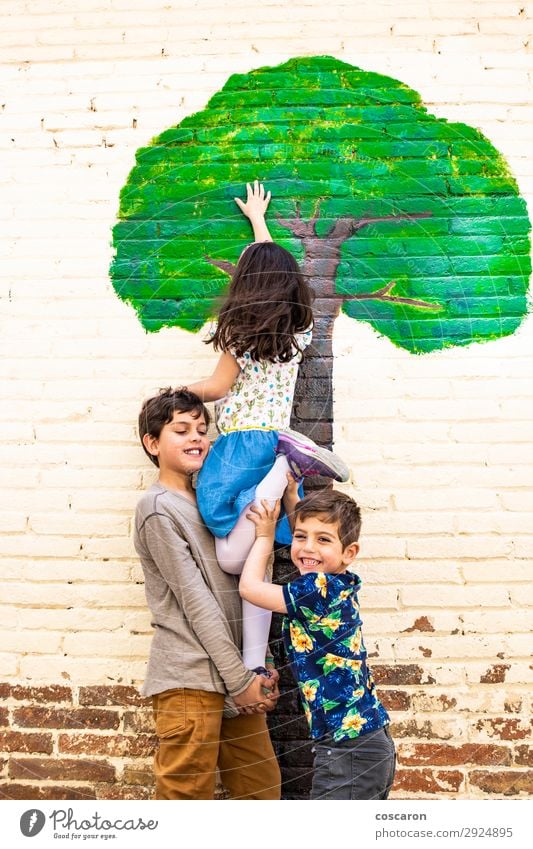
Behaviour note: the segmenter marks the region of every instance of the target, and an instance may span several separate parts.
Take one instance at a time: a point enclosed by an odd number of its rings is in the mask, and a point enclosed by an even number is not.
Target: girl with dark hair
[[[217,327],[209,342],[222,354],[211,377],[187,386],[204,401],[216,401],[216,423],[219,434],[199,474],[197,488],[198,505],[204,521],[216,538],[217,557],[223,571],[238,575],[255,540],[255,525],[245,516],[252,504],[267,499],[273,504],[287,492],[287,499],[296,502],[296,480],[309,475],[321,475],[344,481],[349,477],[348,470],[340,458],[301,435],[288,430],[299,363],[311,339],[313,321],[312,308],[313,294],[292,254],[271,240],[264,216],[272,194],[257,182],[247,185],[247,200],[234,199],[252,225],[255,241],[242,252],[232,280],[228,296],[220,311]],[[248,668],[263,671],[271,613],[243,601],[243,661]],[[291,543],[290,531],[286,517],[279,521],[277,542]]]

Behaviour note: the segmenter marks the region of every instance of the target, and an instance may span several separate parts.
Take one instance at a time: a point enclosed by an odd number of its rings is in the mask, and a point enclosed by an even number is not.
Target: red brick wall
[[[4,754],[0,760],[0,796],[9,799],[151,799],[153,787],[152,758],[156,743],[149,700],[140,698],[135,688],[124,686],[69,687],[57,685],[30,687],[1,684],[0,747]],[[525,795],[532,787],[533,777],[529,727],[518,700],[506,705],[502,714],[481,717],[470,730],[477,742],[460,742],[454,732],[461,706],[417,664],[387,666],[377,663],[372,668],[385,706],[391,712],[398,753],[398,768],[392,797],[488,798]],[[271,722],[271,733],[278,753],[284,764],[285,798],[302,798],[309,783],[312,758],[304,720],[299,716],[289,678],[285,678],[288,687]],[[481,688],[488,698],[499,688],[498,675],[487,674]]]
[[[155,746],[150,700],[142,699],[134,688],[123,686],[80,687],[56,686],[25,687],[2,684],[0,688],[3,705],[0,712],[0,748],[5,754],[1,762],[0,795],[9,799],[146,799],[151,797],[153,779],[150,760]]]

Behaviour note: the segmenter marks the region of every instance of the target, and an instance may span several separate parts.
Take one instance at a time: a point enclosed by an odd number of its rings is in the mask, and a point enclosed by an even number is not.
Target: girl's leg
[[[231,574],[240,574],[247,556],[255,540],[255,525],[245,517],[250,508],[251,504],[242,511],[236,524],[230,533],[224,538],[216,538],[216,549],[218,562],[222,569]],[[257,486],[255,499],[253,503],[260,506],[261,500],[266,499],[273,505],[277,499],[281,498],[287,486],[287,473],[290,469],[285,455],[278,455],[272,468]]]
[[[272,615],[270,611],[260,608],[243,599],[242,605],[243,615],[243,663],[250,669],[264,667],[266,651]],[[240,574],[245,561],[255,540],[255,525],[245,517],[251,506],[251,503],[242,512],[235,526],[226,538],[216,538],[215,542],[218,562],[222,569],[231,574]],[[256,495],[253,503],[260,506],[261,500],[266,499],[272,504],[283,495],[287,484],[287,474],[289,466],[284,455],[279,455],[271,469],[256,488]]]
[[[243,599],[242,604],[243,628],[243,663],[249,669],[264,668],[272,615],[271,611],[258,607]]]
[[[261,499],[268,499],[272,507],[276,500],[281,498],[287,486],[287,474],[290,470],[289,464],[284,454],[278,454],[272,468],[257,486],[254,503],[260,505]]]
[[[249,670],[265,666],[265,659],[272,616],[271,611],[257,607],[243,598],[242,606],[243,636],[242,640],[243,650],[243,661]],[[240,516],[237,524],[229,536],[222,539],[217,537],[215,542],[218,562],[225,572],[232,574],[241,574],[243,565],[255,538],[255,526],[246,517],[246,513],[251,505],[249,505]],[[239,530],[238,525],[242,522],[253,529],[250,535],[246,526],[242,536],[236,537]],[[235,550],[235,540],[239,539],[239,550]]]
[[[237,522],[231,532],[224,538],[215,537],[215,543],[217,558],[219,564],[222,570],[230,574],[240,575],[242,571],[243,565],[255,539],[255,525],[246,518],[246,514],[252,505],[251,502],[241,513]]]
[[[272,615],[270,611],[257,607],[243,598],[242,604],[243,638],[243,662],[249,669],[253,669],[264,666]],[[240,574],[245,560],[255,538],[255,526],[245,517],[250,505],[241,514],[237,524],[227,538],[216,538],[215,542],[218,562],[225,572],[232,574]],[[252,529],[250,534],[249,527]]]

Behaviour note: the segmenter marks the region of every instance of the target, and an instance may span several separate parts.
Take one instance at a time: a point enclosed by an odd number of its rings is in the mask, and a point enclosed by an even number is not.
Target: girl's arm
[[[287,613],[282,587],[264,582],[267,564],[273,547],[276,521],[279,515],[280,509],[279,499],[274,507],[270,507],[268,501],[262,500],[262,508],[252,506],[247,516],[256,526],[256,539],[244,565],[242,574],[239,581],[239,594],[245,599],[259,607],[281,613]]]
[[[253,185],[247,184],[247,199],[245,203],[240,198],[235,198],[235,201],[245,216],[249,219],[253,229],[255,242],[272,241],[265,219],[265,213],[271,198],[271,194],[270,190],[265,196],[264,186],[256,180]]]
[[[210,377],[186,386],[188,390],[195,393],[205,402],[215,401],[225,396],[233,384],[240,371],[240,367],[232,354],[228,352],[223,352],[220,357],[214,371]]]

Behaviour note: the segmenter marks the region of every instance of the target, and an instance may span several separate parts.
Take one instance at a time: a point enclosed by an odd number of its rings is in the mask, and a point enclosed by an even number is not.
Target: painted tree
[[[314,348],[301,377],[319,382],[314,389],[324,399],[320,417],[331,420],[332,335],[334,321],[341,310],[353,319],[367,322],[394,343],[416,354],[493,339],[515,332],[527,310],[526,293],[530,271],[529,238],[530,225],[525,204],[502,156],[478,130],[429,115],[417,93],[395,79],[367,72],[329,57],[295,58],[280,66],[232,76],[205,108],[158,136],[149,147],[141,149],[121,195],[119,221],[114,230],[115,257],[111,272],[116,294],[133,305],[144,328],[151,332],[170,325],[196,332],[215,314],[244,243],[250,238],[249,226],[234,204],[233,197],[242,193],[244,183],[259,178],[274,193],[268,220],[273,237],[296,255],[317,294]]]

